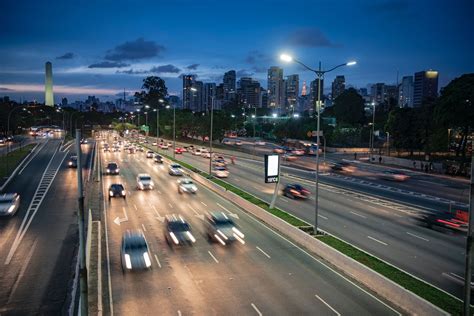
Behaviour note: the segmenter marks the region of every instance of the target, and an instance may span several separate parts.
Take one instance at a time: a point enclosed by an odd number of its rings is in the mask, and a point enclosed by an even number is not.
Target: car
[[[110,148],[107,146],[108,147],[104,147],[103,150],[105,152],[110,152]]]
[[[69,159],[68,164],[67,162],[68,168],[77,168],[78,163],[77,160],[77,156],[71,156]]]
[[[6,139],[4,138],[0,138],[0,146],[5,146],[6,142]]]
[[[243,144],[242,141],[237,141],[236,140],[235,145],[240,146]]]
[[[402,182],[408,180],[410,177],[406,174],[403,172],[396,170],[385,170],[387,171],[383,171],[379,176],[379,178],[386,180],[389,180]]]
[[[197,191],[197,187],[193,181],[189,178],[188,179],[187,177],[180,180],[178,180],[178,192],[181,193],[185,192],[186,193],[191,193],[195,194]]]
[[[0,217],[3,216],[12,216],[18,211],[20,204],[20,195],[17,193],[2,193],[4,194],[0,194]]]
[[[195,237],[191,234],[191,227],[183,217],[179,215],[168,215],[165,219],[165,239],[168,245],[171,246],[189,245],[193,245],[196,241]]]
[[[157,142],[155,140],[153,143],[152,141],[152,146],[157,146]]]
[[[263,141],[257,141],[256,140],[255,145],[260,146],[264,146],[267,144]]]
[[[175,148],[175,153],[178,154],[182,154],[183,152],[183,148],[179,147]]]
[[[283,195],[293,199],[299,198],[300,199],[307,199],[310,195],[310,191],[306,189],[302,186],[299,184],[288,184],[284,187],[283,191]]]
[[[134,231],[128,229],[123,235],[122,240],[121,251],[121,255],[122,271],[149,269],[151,268],[151,258],[148,245],[144,235],[142,231],[138,230]]]
[[[214,175],[219,178],[227,178],[229,175],[229,173],[225,167],[217,167],[217,166],[213,168],[212,173]]]
[[[202,152],[201,156],[204,158],[209,158],[210,160],[211,156],[211,153],[209,152]]]
[[[80,142],[82,144],[88,144],[88,140],[84,138],[82,138]]]
[[[120,152],[121,151],[119,146],[114,146],[113,148],[113,152]]]
[[[163,163],[163,157],[161,155],[155,154],[153,158],[153,161],[156,163]]]
[[[281,147],[277,147],[273,149],[273,152],[279,154],[284,154],[285,152],[285,150]]]
[[[136,149],[137,151],[144,152],[145,151],[144,147],[140,146],[137,146]]]
[[[468,224],[465,220],[460,220],[456,215],[451,212],[444,212],[440,213],[435,213],[423,214],[415,218],[420,224],[424,225],[429,228],[433,229],[434,228],[439,228],[446,229],[457,232],[464,232],[467,230]]]
[[[213,165],[217,167],[226,167],[227,164],[226,164],[225,160],[220,158],[217,158],[213,160]]]
[[[168,149],[168,145],[163,143],[162,143],[159,145],[160,149],[167,150]]]
[[[297,156],[303,156],[305,153],[305,151],[301,149],[293,149],[292,148],[291,153]]]
[[[152,190],[154,187],[154,183],[152,180],[150,175],[146,173],[141,173],[137,175],[136,179],[137,185],[137,189],[142,190]]]
[[[222,212],[212,212],[207,216],[205,224],[206,233],[209,241],[215,241],[219,243],[224,246],[229,245],[237,241],[243,244],[245,244],[244,238],[245,236],[237,227],[233,220],[224,213]]]
[[[148,158],[153,158],[154,156],[154,152],[152,151],[147,151],[146,156]]]
[[[115,184],[111,184],[109,188],[109,200],[113,197],[121,197],[124,199],[126,199],[126,191],[123,185],[119,183],[113,183]]]
[[[356,170],[356,167],[347,162],[343,162],[336,163],[330,167],[334,171],[336,171],[352,173]]]
[[[109,162],[107,165],[106,170],[106,174],[111,175],[118,175],[120,170],[117,164],[118,163],[113,162]]]
[[[129,147],[128,150],[129,154],[134,154],[136,151],[135,147]]]
[[[183,171],[182,167],[178,164],[171,164],[169,167],[169,174],[173,176],[181,176],[183,175]]]
[[[169,141],[168,141],[167,145],[169,146],[167,147],[172,147],[173,146],[173,142]]]
[[[199,149],[194,149],[192,153],[192,154],[197,156],[201,156],[201,150]]]
[[[298,159],[298,156],[294,155],[296,154],[288,153],[287,153],[282,156],[283,160],[290,161],[294,161]]]

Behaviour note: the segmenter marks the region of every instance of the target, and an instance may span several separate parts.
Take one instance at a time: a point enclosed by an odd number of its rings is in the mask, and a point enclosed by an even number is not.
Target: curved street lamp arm
[[[303,63],[296,59],[293,59],[293,61],[299,64],[305,68],[313,72],[316,72],[317,74],[318,71],[309,67]]]
[[[323,71],[321,72],[326,73],[334,70],[340,67],[348,65],[346,64],[348,63],[344,63],[339,65],[338,65],[328,70]]]

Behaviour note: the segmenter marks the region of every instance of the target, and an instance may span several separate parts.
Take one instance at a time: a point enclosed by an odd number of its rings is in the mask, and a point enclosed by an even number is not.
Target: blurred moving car
[[[403,182],[404,181],[408,180],[410,177],[406,174],[403,172],[396,170],[386,170],[379,174],[379,178],[386,180],[397,181]]]
[[[137,189],[142,190],[152,190],[154,187],[154,183],[152,180],[150,175],[146,173],[141,173],[140,175],[139,173],[136,179],[137,183]]]
[[[78,163],[77,162],[77,156],[71,156],[69,159],[68,164],[67,162],[68,168],[77,168]]]
[[[283,195],[293,199],[299,198],[302,199],[306,199],[311,195],[310,191],[306,189],[302,186],[298,184],[287,184],[283,190]]]
[[[331,168],[333,171],[348,172],[350,173],[355,172],[356,168],[356,167],[347,162],[342,161],[344,162],[335,163]]]
[[[224,159],[223,159],[218,158],[213,160],[213,165],[217,167],[226,167],[227,164],[226,163]]]
[[[182,149],[184,148],[178,147],[176,148],[175,149],[175,153],[178,154],[182,154],[184,150]]]
[[[106,174],[111,175],[118,175],[120,170],[117,164],[118,163],[113,162],[109,162],[107,165],[106,170]]]
[[[225,213],[221,212],[213,212],[207,216],[206,223],[205,222],[206,233],[209,241],[215,241],[219,242],[223,246],[232,244],[233,242],[238,241],[243,244],[245,244],[244,238],[245,236],[237,227],[233,220],[226,215]]]
[[[119,183],[114,183],[116,184],[111,184],[109,188],[109,200],[113,197],[122,197],[124,200],[126,197],[126,193],[125,189],[123,185]]]
[[[294,161],[298,159],[298,156],[295,155],[291,153],[287,153],[282,156],[283,160],[290,161]]]
[[[3,216],[12,216],[18,211],[20,203],[20,195],[16,193],[2,193],[4,194],[0,194],[0,217]]]
[[[192,235],[190,225],[185,220],[182,216],[172,215],[168,215],[165,219],[165,239],[169,246],[178,245],[193,245],[196,241],[195,237]]]
[[[211,153],[209,152],[204,152],[200,155],[205,158],[209,158],[210,160],[211,156]]]
[[[181,193],[185,192],[186,193],[191,193],[195,194],[197,191],[197,187],[193,181],[189,178],[188,179],[187,177],[180,180],[178,180],[178,192]]]
[[[165,150],[169,149],[168,148],[168,145],[163,143],[160,143],[159,148]]]
[[[84,138],[83,137],[80,141],[80,144],[88,144],[88,140]]]
[[[135,147],[130,146],[128,149],[129,153],[130,154],[134,154],[136,150]]]
[[[279,154],[284,154],[285,152],[285,150],[281,147],[277,147],[273,149],[273,152]]]
[[[429,228],[433,229],[436,227],[450,230],[460,232],[466,232],[468,225],[467,221],[461,219],[455,214],[448,212],[444,212],[442,213],[437,213],[423,214],[416,218],[418,222],[419,222]]]
[[[260,146],[265,146],[266,144],[266,142],[262,141],[257,141],[256,140],[255,145]]]
[[[120,146],[116,145],[118,146],[114,146],[113,148],[113,152],[120,152],[121,150],[120,151]]]
[[[147,151],[146,156],[148,158],[153,158],[154,154],[154,152],[152,151]]]
[[[136,146],[136,150],[142,152],[146,151],[145,150],[144,147],[140,146]]]
[[[243,144],[242,141],[239,140],[235,142],[235,145],[240,146]]]
[[[155,154],[153,160],[155,163],[163,163],[163,157],[161,155]]]
[[[123,272],[131,270],[140,269],[149,269],[151,266],[151,262],[149,248],[143,232],[139,230],[134,231],[128,230],[123,234],[122,241],[121,252],[121,256],[122,268]]]
[[[297,156],[303,156],[305,153],[305,151],[301,149],[293,149],[292,148],[291,153]]]
[[[212,171],[212,174],[219,178],[227,178],[229,175],[229,173],[225,167],[214,167]]]
[[[201,150],[199,149],[194,149],[192,152],[192,154],[197,156],[201,156]]]
[[[181,176],[183,175],[183,171],[181,166],[178,164],[171,164],[169,167],[169,174],[173,176]]]

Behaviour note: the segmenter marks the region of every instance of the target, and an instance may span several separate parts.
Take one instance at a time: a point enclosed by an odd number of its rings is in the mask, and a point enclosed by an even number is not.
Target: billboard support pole
[[[280,181],[280,168],[281,162],[280,164],[280,159],[278,159],[278,176],[273,195],[272,200],[270,204],[270,209],[273,209],[275,205],[278,194],[278,190]]]

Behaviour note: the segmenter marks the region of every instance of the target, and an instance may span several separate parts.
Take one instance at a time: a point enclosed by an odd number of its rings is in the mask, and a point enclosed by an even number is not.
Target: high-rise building
[[[373,102],[377,105],[382,103],[385,99],[385,84],[383,83],[377,83],[373,85],[372,84],[371,90],[372,102]]]
[[[306,96],[308,94],[307,91],[306,81],[303,81],[302,92],[301,91],[301,96]]]
[[[404,76],[401,83],[399,87],[398,96],[398,103],[400,107],[413,107],[413,76]]]
[[[311,80],[310,89],[310,102],[314,108],[315,104],[316,106],[316,102],[318,99],[318,84],[320,89],[319,94],[320,100],[324,100],[325,99],[324,94],[324,79],[321,79],[320,85],[319,82],[320,79],[319,78],[312,81]]]
[[[274,109],[278,110],[280,112],[285,103],[283,73],[283,69],[273,66],[268,69],[268,87],[267,91],[268,97],[268,107]]]
[[[396,102],[394,103],[398,103],[398,87],[395,85],[385,85],[385,97],[384,95],[385,102],[387,102],[388,103],[390,99],[392,99]]]
[[[195,91],[193,91],[195,80],[196,82],[196,76],[194,75],[184,75],[183,78],[183,83],[182,102],[183,106],[181,107],[184,109],[188,109],[195,110],[191,107],[193,107],[193,103]]]
[[[224,74],[223,80],[224,96],[224,101],[227,102],[234,100],[236,95],[236,74],[235,70],[230,70]]]
[[[61,104],[62,107],[66,107],[68,104],[68,100],[65,96],[63,99],[62,97]]]
[[[206,83],[204,84],[203,103],[203,107],[206,109],[211,109],[211,107],[215,109],[220,109],[217,107],[216,98],[216,84],[214,83]]]
[[[438,97],[438,72],[436,71],[430,70],[428,71],[422,71],[415,73],[414,78],[413,101],[413,106],[417,107],[421,106],[424,102],[431,102]]]
[[[368,91],[367,88],[360,88],[359,90],[359,94],[363,97],[367,96],[368,95]]]
[[[332,91],[331,89],[332,100],[335,100],[338,96],[344,92],[345,88],[345,77],[342,75],[338,75],[334,80],[332,83]]]
[[[260,90],[260,100],[261,107],[266,108],[268,107],[268,94],[267,90],[261,87]]]
[[[299,93],[299,75],[296,74],[292,75],[288,75],[285,84],[286,106],[287,108],[295,110],[297,106],[298,99]]]
[[[202,81],[195,81],[193,86],[195,89],[193,96],[193,100],[191,109],[194,111],[199,112],[203,112],[207,110],[204,106],[203,100],[204,96],[204,85]]]
[[[45,67],[45,105],[50,106],[54,106],[53,84],[52,63],[50,62],[46,62]]]
[[[180,108],[182,105],[181,101],[179,97],[179,96],[174,95],[170,95],[168,98],[169,103],[172,109],[173,108]]]
[[[240,99],[244,106],[249,107],[261,107],[261,92],[260,94],[261,89],[260,84],[258,81],[248,77],[241,77],[238,83],[238,94]]]

